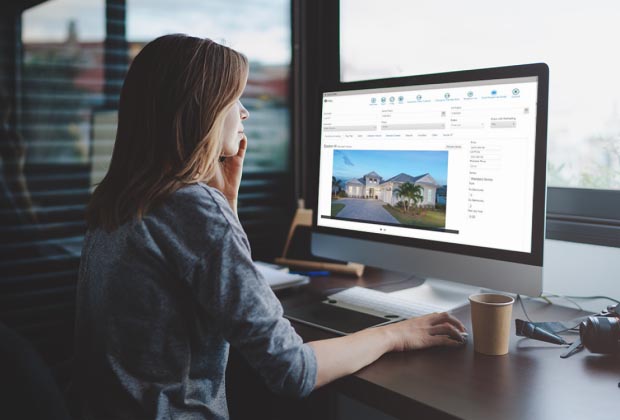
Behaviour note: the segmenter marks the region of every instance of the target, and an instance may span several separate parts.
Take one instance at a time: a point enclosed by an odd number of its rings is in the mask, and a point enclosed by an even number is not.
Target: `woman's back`
[[[254,269],[247,240],[237,219],[220,192],[203,184],[193,184],[177,191],[139,221],[126,223],[110,233],[97,229],[88,233],[84,245],[79,278],[76,335],[76,370],[72,392],[82,405],[78,410],[83,415],[98,418],[166,418],[193,414],[198,418],[227,418],[224,378],[229,342],[238,347],[274,390],[303,396],[312,390],[316,374],[316,362],[311,349],[303,344],[282,315],[282,308],[266,283]]]

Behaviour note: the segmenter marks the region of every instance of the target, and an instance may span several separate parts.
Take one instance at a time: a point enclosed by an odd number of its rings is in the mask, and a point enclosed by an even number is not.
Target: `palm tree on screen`
[[[419,202],[420,204],[423,200],[423,188],[419,185],[413,185],[412,189],[411,190],[411,195],[410,197],[413,203],[413,207],[417,207]]]
[[[398,187],[393,190],[394,194],[396,194],[403,202],[405,208],[405,212],[408,212],[408,208],[410,203],[409,200],[410,194],[413,186],[410,182],[405,182]]]
[[[338,179],[334,176],[332,176],[332,193],[334,196],[338,194],[337,193],[343,189],[342,182],[342,181]]]
[[[406,183],[401,184],[398,188],[394,189],[394,193],[398,195],[399,197],[404,198],[405,212],[408,213],[410,204],[413,204],[413,206],[417,206],[417,204],[423,200],[423,188],[419,185],[415,185],[409,182],[404,182]]]

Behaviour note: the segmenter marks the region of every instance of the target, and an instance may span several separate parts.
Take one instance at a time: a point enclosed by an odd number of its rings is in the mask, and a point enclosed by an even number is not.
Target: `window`
[[[50,0],[25,11],[22,16],[23,62],[23,97],[20,128],[28,148],[27,160],[31,167],[38,165],[55,165],[55,171],[82,165],[85,191],[97,184],[107,171],[115,136],[118,94],[128,65],[147,42],[163,34],[179,32],[202,37],[207,36],[247,54],[251,64],[251,72],[242,101],[252,116],[245,124],[250,143],[244,169],[246,175],[240,198],[240,217],[248,232],[265,238],[274,233],[269,231],[286,218],[282,213],[291,178],[290,151],[290,121],[288,79],[291,56],[290,4],[285,0],[266,2],[259,0],[245,0],[232,6],[226,2],[161,1],[156,3],[144,0],[78,2],[74,0]],[[88,199],[87,194],[74,203],[76,214]],[[106,33],[106,6],[108,17]]]
[[[130,45],[130,55],[134,56],[146,42],[168,33],[185,33],[196,36],[210,38],[242,52],[249,57],[251,68],[247,88],[241,100],[250,113],[250,118],[244,123],[249,141],[248,155],[243,167],[246,173],[271,171],[283,173],[290,170],[290,121],[288,81],[291,59],[291,41],[290,0],[243,0],[232,3],[224,0],[201,2],[191,0],[173,1],[127,0],[127,35]]]
[[[289,77],[291,61],[291,6],[288,0],[241,0],[234,3],[224,1],[150,0],[49,0],[36,2],[26,1],[0,5],[0,29],[3,36],[0,40],[0,102],[3,116],[8,103],[10,116],[1,134],[15,147],[0,147],[0,211],[3,215],[0,227],[0,292],[6,298],[0,311],[0,319],[19,330],[23,327],[37,337],[49,335],[49,347],[41,352],[49,356],[58,340],[71,346],[75,284],[85,226],[84,211],[92,190],[106,172],[114,143],[119,95],[125,73],[132,60],[147,42],[162,34],[178,32],[213,39],[247,54],[252,69],[242,101],[252,116],[245,124],[249,142],[239,200],[239,216],[252,244],[255,258],[270,259],[281,252],[294,204],[289,95]]]
[[[620,30],[615,23],[617,4],[614,0],[605,0],[590,4],[572,0],[558,4],[551,2],[522,1],[507,8],[498,8],[491,0],[443,3],[429,1],[411,2],[404,0],[392,0],[389,7],[382,3],[369,0],[340,0],[340,78],[342,82],[538,62],[546,62],[550,68],[550,88],[547,180],[549,189],[549,238],[620,245],[620,240],[608,240],[613,236],[618,237],[615,231],[600,243],[589,234],[555,234],[565,229],[559,223],[571,223],[571,229],[585,229],[591,233],[595,229],[587,224],[596,219],[597,226],[620,226],[620,215],[617,210],[620,199],[620,84],[617,79],[620,58],[616,55],[603,53],[614,49],[614,40],[620,36]],[[578,206],[573,204],[586,201],[590,206]]]

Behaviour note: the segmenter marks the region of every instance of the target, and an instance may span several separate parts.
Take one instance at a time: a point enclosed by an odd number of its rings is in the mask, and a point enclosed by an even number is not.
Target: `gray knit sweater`
[[[292,396],[307,396],[315,386],[317,368],[312,348],[303,342],[284,317],[280,303],[252,263],[248,240],[237,218],[220,192],[204,184],[197,184],[180,189],[141,220],[127,223],[110,233],[98,229],[87,233],[83,247],[77,294],[76,347],[75,371],[71,394],[80,416],[90,419],[228,419],[225,390],[225,372],[230,344],[238,349],[274,391]]]

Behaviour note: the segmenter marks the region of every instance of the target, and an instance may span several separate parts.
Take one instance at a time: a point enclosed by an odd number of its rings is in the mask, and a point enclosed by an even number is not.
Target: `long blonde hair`
[[[117,134],[109,170],[94,192],[87,209],[86,217],[89,228],[102,227],[109,231],[134,218],[140,219],[151,208],[184,185],[210,179],[214,176],[222,149],[222,130],[225,113],[241,95],[248,73],[248,59],[243,55],[211,40],[175,34],[160,37],[146,45],[135,58],[125,78],[120,99]]]

